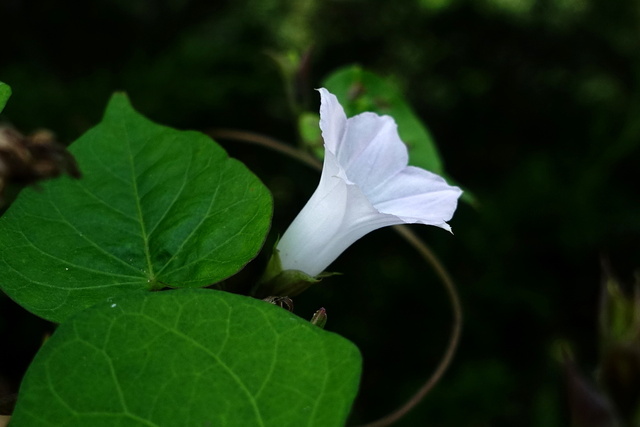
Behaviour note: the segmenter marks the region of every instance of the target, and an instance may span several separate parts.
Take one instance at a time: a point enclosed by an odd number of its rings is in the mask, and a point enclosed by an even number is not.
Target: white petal
[[[374,207],[382,213],[397,215],[404,223],[419,223],[438,226],[450,230],[446,222],[452,218],[457,206],[457,201],[462,192],[458,187],[450,186],[442,177],[422,169],[409,166],[377,189],[374,194],[370,194],[369,198]]]
[[[336,175],[340,167],[330,154],[325,156],[321,180],[317,189],[286,231],[277,245],[283,269],[299,270],[313,276],[318,274],[329,264],[324,260],[318,257],[318,253],[333,240],[340,239],[339,235],[348,205],[347,196],[347,183]]]
[[[372,113],[363,113],[347,120],[346,131],[337,149],[336,155],[348,178],[359,186],[365,194],[383,183],[406,167],[408,162],[408,155],[407,148],[398,135],[397,126],[393,118]]]
[[[400,219],[392,215],[380,214],[371,204],[357,186],[348,184],[335,173],[339,168],[339,164],[331,152],[326,152],[321,182],[309,201],[294,220],[280,240],[277,247],[279,251],[283,269],[301,270],[314,277],[326,269],[346,248],[371,231],[384,226],[402,223]]]
[[[336,149],[343,137],[345,131],[347,120],[346,115],[336,96],[332,94],[325,88],[318,89],[321,96],[320,119],[320,127],[322,131],[322,135],[324,142],[326,148],[335,153]]]

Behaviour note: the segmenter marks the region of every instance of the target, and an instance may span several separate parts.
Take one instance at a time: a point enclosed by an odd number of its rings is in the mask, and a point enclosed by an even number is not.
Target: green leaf
[[[371,111],[392,116],[398,125],[398,130],[401,138],[408,148],[411,164],[438,174],[443,174],[443,165],[434,142],[429,132],[405,100],[400,90],[388,80],[383,78],[356,65],[352,65],[337,70],[325,79],[323,86],[337,96],[349,117],[366,111]]]
[[[0,82],[0,112],[2,112],[8,100],[12,93],[10,86],[2,82]]]
[[[227,426],[322,427],[343,425],[358,387],[361,359],[357,348],[344,338],[316,327],[285,310],[263,301],[218,291],[198,288],[117,296],[80,313],[61,325],[36,356],[23,381],[11,425],[15,427],[62,426]]]
[[[103,121],[80,138],[70,148],[85,175],[79,180],[64,178],[44,183],[41,191],[25,189],[0,220],[0,285],[13,299],[32,312],[53,321],[61,321],[71,314],[121,292],[137,290],[155,290],[165,287],[203,287],[234,274],[256,255],[263,243],[270,224],[272,205],[270,194],[260,181],[239,162],[229,158],[224,150],[204,134],[191,131],[180,131],[154,124],[134,111],[124,94],[116,94],[109,103]]]

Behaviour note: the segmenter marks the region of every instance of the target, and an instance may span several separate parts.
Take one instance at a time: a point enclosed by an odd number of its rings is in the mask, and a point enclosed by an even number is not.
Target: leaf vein
[[[192,337],[177,329],[172,329],[153,318],[140,313],[154,323],[190,343],[201,350],[215,360],[238,386],[243,393],[245,394],[253,409],[258,425],[264,427],[264,423],[260,411],[260,409],[255,398],[239,376],[215,353]]]

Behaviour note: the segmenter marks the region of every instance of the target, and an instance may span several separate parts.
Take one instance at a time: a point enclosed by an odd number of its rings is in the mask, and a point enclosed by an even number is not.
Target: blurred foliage
[[[640,232],[638,172],[640,134],[640,7],[635,0],[407,0],[402,6],[382,0],[340,0],[318,1],[248,0],[96,1],[67,5],[45,0],[11,0],[0,3],[2,54],[0,58],[0,80],[12,85],[13,95],[1,117],[26,132],[42,126],[54,130],[62,141],[71,141],[98,120],[111,91],[126,89],[135,107],[154,120],[180,128],[236,127],[294,142],[297,128],[278,68],[268,52],[303,52],[313,44],[308,80],[300,82],[299,101],[308,111],[317,112],[318,96],[312,89],[334,70],[352,62],[392,79],[430,130],[450,174],[477,196],[479,208],[461,205],[452,222],[455,238],[437,229],[418,228],[459,282],[466,318],[463,341],[452,368],[425,401],[398,425],[465,426],[568,425],[568,412],[561,366],[550,355],[558,338],[570,341],[583,372],[597,367],[599,259],[603,253],[611,259],[613,270],[626,275],[639,265]],[[307,318],[322,305],[328,309],[328,328],[353,340],[364,352],[364,378],[351,422],[370,421],[399,405],[434,367],[442,353],[449,330],[450,315],[445,294],[432,271],[391,230],[370,234],[343,255],[331,270],[346,272],[295,299],[297,313]],[[259,148],[227,143],[230,153],[248,164],[275,193],[274,233],[282,232],[316,186],[317,175],[283,157]],[[18,309],[5,309],[0,324],[3,346],[0,374],[15,387],[28,357],[24,350],[40,340],[36,321]],[[3,307],[14,307],[6,298],[0,300]]]
[[[625,292],[621,284],[609,271],[605,271],[602,302],[600,310],[600,348],[601,354],[598,375],[599,384],[603,390],[615,406],[617,416],[623,420],[626,425],[638,425],[640,421],[640,275],[636,276],[632,292]]]
[[[0,111],[1,113],[5,106],[7,101],[11,94],[11,90],[10,87],[2,82],[0,82]]]

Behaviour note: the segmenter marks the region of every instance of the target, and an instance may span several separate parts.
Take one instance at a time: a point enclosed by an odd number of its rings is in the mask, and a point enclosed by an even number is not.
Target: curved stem
[[[451,363],[459,343],[461,334],[463,319],[461,302],[454,282],[444,266],[430,248],[408,227],[404,225],[392,226],[410,245],[414,247],[427,263],[431,265],[442,282],[449,298],[452,308],[452,331],[444,355],[436,368],[419,389],[401,406],[389,414],[377,420],[357,427],[386,427],[398,421],[419,403],[439,381]],[[319,171],[322,171],[322,164],[312,156],[272,138],[254,133],[237,130],[223,129],[214,129],[206,133],[215,138],[225,139],[255,144],[267,147],[296,159]]]
[[[223,139],[255,144],[267,147],[296,159],[309,166],[320,171],[322,170],[322,164],[314,157],[309,154],[298,149],[283,143],[275,139],[259,134],[245,131],[229,129],[211,129],[205,133],[215,139]]]
[[[405,415],[419,403],[437,383],[450,365],[460,340],[463,320],[461,303],[453,280],[443,265],[427,245],[408,227],[404,225],[392,226],[403,238],[417,250],[420,254],[434,269],[444,285],[451,303],[453,314],[452,330],[447,347],[443,356],[437,367],[426,381],[402,406],[380,419],[358,427],[383,427],[391,425],[396,422]]]

